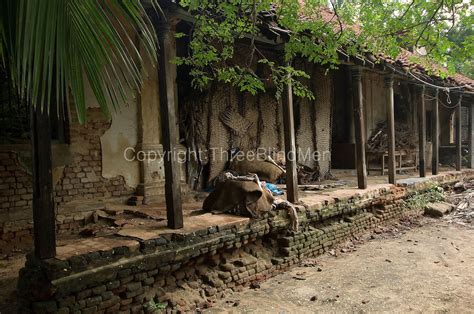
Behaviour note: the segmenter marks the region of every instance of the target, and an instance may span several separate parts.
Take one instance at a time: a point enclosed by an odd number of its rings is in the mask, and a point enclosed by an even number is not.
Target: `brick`
[[[68,314],[70,313],[70,309],[67,307],[62,307],[58,309],[56,313],[57,314]]]
[[[32,306],[35,313],[48,313],[55,312],[57,309],[57,305],[55,301],[43,301],[41,302],[34,302]]]
[[[101,285],[101,286],[96,287],[92,289],[92,293],[95,295],[98,295],[106,291],[106,289],[107,289],[105,285]]]
[[[91,297],[84,300],[86,301],[86,306],[89,307],[99,304],[102,300],[102,297],[100,296],[93,296],[95,297]]]
[[[135,291],[141,288],[142,286],[141,282],[133,282],[126,285],[126,290],[129,291]]]
[[[79,300],[84,299],[92,295],[92,290],[90,289],[85,289],[87,290],[83,290],[77,293],[77,299]]]
[[[106,291],[102,293],[101,296],[103,301],[107,300],[112,299],[114,295],[113,292],[109,291]]]

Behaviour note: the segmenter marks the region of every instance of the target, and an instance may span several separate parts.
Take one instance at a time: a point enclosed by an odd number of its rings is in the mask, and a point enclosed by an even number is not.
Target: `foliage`
[[[21,97],[31,104],[48,110],[51,104],[59,105],[71,96],[80,121],[85,120],[85,84],[89,84],[93,93],[104,113],[109,114],[110,109],[116,109],[126,100],[127,90],[139,87],[142,79],[140,66],[143,54],[154,60],[156,56],[157,40],[150,20],[139,0],[128,1],[114,0],[99,1],[91,0],[51,0],[43,1],[21,0],[0,0],[0,57],[2,65],[17,88]]]
[[[242,91],[247,91],[254,94],[265,89],[265,81],[272,80],[277,86],[277,97],[281,91],[281,84],[290,82],[298,86],[299,95],[311,98],[311,93],[299,79],[308,76],[302,71],[295,71],[292,62],[295,58],[301,58],[333,68],[338,66],[342,55],[356,57],[367,52],[380,53],[393,57],[397,56],[402,48],[411,50],[422,47],[427,51],[426,64],[441,63],[453,72],[455,65],[471,58],[474,51],[471,37],[466,37],[462,42],[450,36],[453,32],[473,28],[472,5],[468,2],[460,0],[449,0],[431,1],[415,0],[409,1],[365,0],[329,1],[332,18],[328,19],[327,1],[319,0],[232,0],[222,1],[200,0],[183,0],[179,2],[196,18],[190,34],[178,34],[179,37],[190,36],[190,55],[177,59],[178,64],[185,64],[191,66],[192,86],[203,90],[213,79],[236,86]],[[265,23],[272,19],[276,20],[279,28],[284,30],[282,36],[285,40],[284,49],[284,62],[276,64],[273,56],[268,55],[261,47],[256,39]],[[236,63],[235,45],[238,41],[250,41],[250,49],[245,62]],[[269,70],[256,73],[254,63],[255,59],[259,63],[267,66]],[[431,67],[432,71],[440,75],[446,75],[437,67]]]
[[[410,196],[411,197],[404,202],[407,207],[414,209],[423,209],[429,203],[444,200],[445,196],[444,194],[444,190],[435,183],[431,183],[424,191],[420,191],[414,192],[414,194]]]
[[[472,53],[474,50],[474,27],[464,27],[456,26],[448,35],[451,42],[455,43],[455,49],[453,49],[449,52],[449,56],[452,60],[453,65],[455,70],[471,78],[474,78],[474,60],[472,57]],[[474,24],[473,17],[466,17],[466,22],[462,23],[463,24],[471,23],[472,26]],[[464,55],[469,55],[470,52],[472,58],[463,58]]]
[[[157,301],[153,300],[150,300],[150,301],[144,304],[144,308],[148,311],[146,312],[156,313],[160,313],[164,311],[166,309],[167,303],[161,303]]]

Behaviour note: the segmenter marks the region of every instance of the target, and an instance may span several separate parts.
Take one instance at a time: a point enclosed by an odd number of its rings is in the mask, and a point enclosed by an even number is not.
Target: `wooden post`
[[[31,107],[30,124],[31,128],[32,160],[33,188],[33,222],[35,253],[36,257],[42,259],[52,258],[56,256],[55,207],[52,174],[51,133],[50,120],[45,108],[43,112],[40,108],[35,108]]]
[[[435,100],[432,107],[432,131],[431,129],[432,135],[432,174],[436,176],[439,172],[439,134],[440,136],[439,127],[439,102],[438,104],[439,91],[437,88],[435,91]]]
[[[394,105],[393,77],[393,75],[385,76],[386,98],[387,119],[388,141],[388,171],[389,183],[395,184],[395,177],[396,173],[395,164],[395,138]]]
[[[157,31],[160,47],[158,61],[159,66],[158,70],[159,92],[164,155],[163,159],[165,171],[165,191],[168,227],[174,229],[178,229],[183,227],[183,218],[181,194],[180,179],[180,170],[178,161],[176,148],[179,134],[175,100],[175,77],[176,67],[171,61],[176,57],[175,39],[171,31],[170,23],[163,22],[158,25]]]
[[[470,104],[468,108],[469,110],[468,139],[469,159],[469,168],[473,169],[474,167],[474,133],[473,135],[474,129],[474,104]]]
[[[461,109],[462,95],[460,95],[459,98],[458,104],[456,110],[456,169],[457,171],[461,171],[462,167],[462,136],[461,113]]]
[[[286,176],[287,196],[287,200],[292,203],[298,202],[298,183],[297,176],[296,151],[293,106],[293,96],[291,83],[289,81],[288,84],[284,90],[283,99],[283,113],[284,135],[285,144],[286,166]]]
[[[419,148],[419,173],[420,177],[425,177],[426,175],[426,118],[425,95],[425,87],[423,84],[421,87],[421,96],[418,105],[418,126]]]
[[[352,70],[352,76],[353,108],[354,125],[356,158],[358,188],[363,189],[367,189],[367,174],[365,150],[365,129],[362,86],[361,78],[362,74],[361,68],[357,67]]]

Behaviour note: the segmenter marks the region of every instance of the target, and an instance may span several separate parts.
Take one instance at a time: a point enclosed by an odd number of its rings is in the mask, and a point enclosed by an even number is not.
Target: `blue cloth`
[[[276,196],[284,194],[283,190],[279,189],[275,184],[270,183],[266,183],[266,187],[272,194]]]

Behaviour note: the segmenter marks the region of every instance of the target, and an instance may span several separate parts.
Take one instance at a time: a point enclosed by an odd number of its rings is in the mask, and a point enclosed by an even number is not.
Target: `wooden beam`
[[[351,71],[352,76],[353,110],[355,139],[356,161],[357,172],[358,188],[363,189],[367,189],[367,171],[366,167],[365,144],[365,128],[362,85],[361,77],[362,75],[362,71],[360,67],[356,67]]]
[[[287,200],[292,203],[298,202],[298,182],[297,178],[296,149],[294,125],[293,102],[292,84],[289,82],[284,90],[283,99],[283,113],[284,135],[285,145],[286,167]]]
[[[437,88],[435,91],[435,100],[432,106],[432,131],[431,129],[432,137],[432,174],[436,176],[439,172],[439,134],[440,136],[439,128],[440,130],[439,121],[439,104],[438,100],[439,96],[439,91]]]
[[[425,92],[426,88],[423,84],[421,87],[421,93],[420,98],[418,104],[418,126],[419,148],[419,173],[420,177],[426,177],[426,115],[425,96]]]
[[[474,118],[474,104],[470,104],[468,108],[469,108],[469,117],[468,132],[468,136],[469,156],[469,168],[474,169]]]
[[[171,25],[167,22],[158,23],[157,33],[160,47],[158,59],[159,69],[158,67],[159,94],[161,117],[163,147],[164,155],[163,159],[165,171],[165,192],[167,212],[167,223],[169,228],[178,229],[183,227],[183,218],[182,203],[180,181],[180,166],[178,162],[176,149],[179,135],[175,100],[176,66],[172,62],[176,56],[176,51],[174,31],[171,30]]]
[[[388,171],[389,183],[394,184],[396,183],[395,174],[396,174],[395,165],[395,133],[394,110],[394,102],[393,79],[393,75],[385,76],[386,98],[387,121],[388,139]]]
[[[52,174],[51,133],[50,120],[47,112],[40,109],[32,107],[30,116],[32,155],[33,195],[33,222],[34,236],[35,254],[37,258],[42,259],[52,258],[56,256],[55,207]]]
[[[457,171],[461,171],[462,167],[462,132],[461,115],[461,111],[462,95],[461,93],[456,110],[456,169]]]

